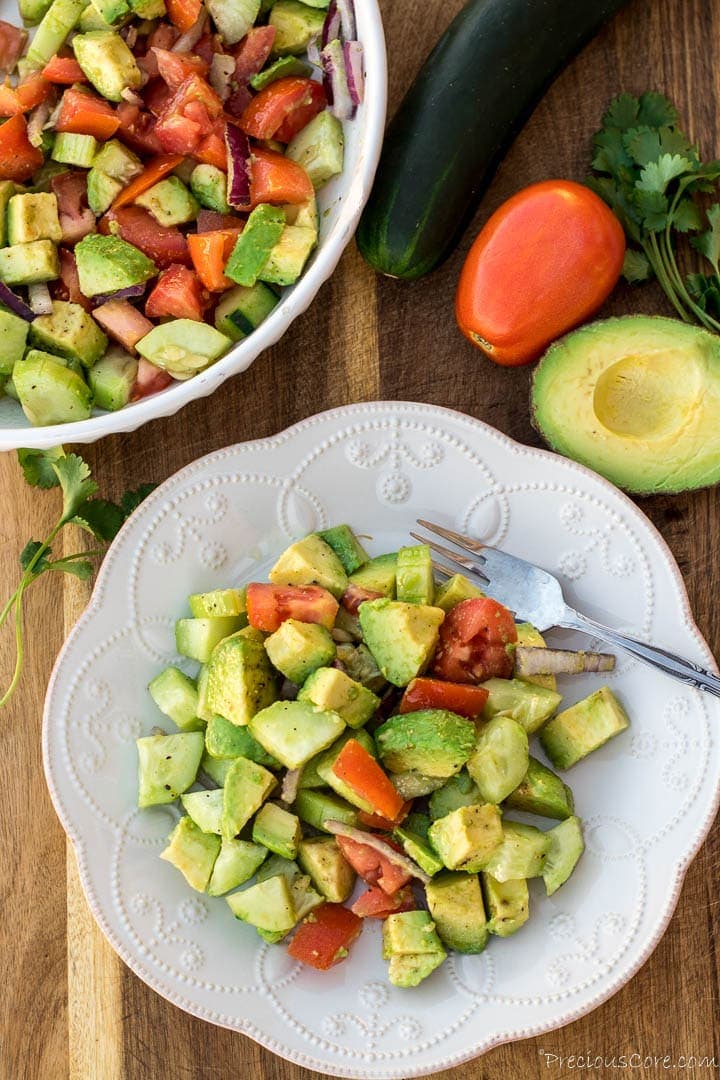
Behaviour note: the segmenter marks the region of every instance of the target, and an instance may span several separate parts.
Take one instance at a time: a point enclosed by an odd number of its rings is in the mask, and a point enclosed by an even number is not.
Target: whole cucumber
[[[450,252],[467,217],[487,187],[504,152],[556,73],[628,0],[469,0],[430,54],[389,126],[373,190],[360,222],[356,240],[363,256],[379,273],[413,280],[427,274]]]

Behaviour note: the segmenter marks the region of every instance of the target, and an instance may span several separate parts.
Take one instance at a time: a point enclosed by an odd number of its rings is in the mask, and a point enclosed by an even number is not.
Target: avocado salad
[[[200,373],[259,326],[279,302],[282,288],[298,281],[318,241],[317,190],[343,170],[343,121],[352,119],[363,97],[363,59],[351,0],[19,0],[21,18],[34,34],[0,20],[0,25],[0,164],[0,392],[17,400],[33,426],[86,420],[95,408],[110,411]]]
[[[190,616],[175,623],[177,653],[200,666],[194,678],[175,665],[162,670],[148,686],[155,705],[176,727],[138,738],[140,808],[179,802],[183,811],[160,857],[178,869],[193,889],[226,900],[232,913],[272,944],[289,940],[289,955],[322,971],[346,958],[366,919],[382,919],[383,957],[389,961],[389,982],[399,987],[414,987],[441,965],[449,952],[480,953],[492,935],[507,937],[529,920],[529,878],[542,878],[548,896],[566,883],[584,849],[582,826],[565,780],[529,751],[534,734],[553,768],[565,770],[627,728],[630,720],[607,685],[562,711],[554,673],[613,670],[613,656],[548,649],[539,631],[529,624],[516,625],[510,612],[460,574],[436,583],[429,547],[421,544],[370,559],[353,529],[343,524],[307,536],[286,549],[269,572],[269,580],[189,596]]]

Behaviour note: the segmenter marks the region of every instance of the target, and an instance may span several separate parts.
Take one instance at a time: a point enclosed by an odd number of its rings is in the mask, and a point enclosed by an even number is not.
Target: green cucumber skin
[[[411,280],[424,276],[450,253],[469,215],[488,186],[503,155],[556,73],[628,0],[469,0],[430,54],[388,128],[375,183],[356,236],[360,252],[373,268],[386,275]]]

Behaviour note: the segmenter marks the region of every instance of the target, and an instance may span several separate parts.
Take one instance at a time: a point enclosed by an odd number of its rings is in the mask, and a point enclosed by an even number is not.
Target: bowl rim
[[[132,432],[151,420],[171,416],[190,402],[210,395],[227,379],[248,369],[261,353],[277,343],[298,316],[307,310],[321,287],[331,276],[356,229],[363,209],[369,197],[382,148],[387,108],[387,54],[379,0],[362,0],[359,13],[366,74],[366,94],[359,120],[363,127],[358,163],[348,187],[338,199],[343,203],[335,225],[319,246],[308,270],[282,299],[267,319],[247,338],[239,342],[214,364],[199,374],[117,411],[103,413],[78,422],[42,426],[0,427],[0,451],[22,448],[44,449],[63,444],[88,444],[112,434]]]

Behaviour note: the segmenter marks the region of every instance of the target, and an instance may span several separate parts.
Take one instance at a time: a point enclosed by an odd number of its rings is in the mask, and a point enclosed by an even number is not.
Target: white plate
[[[89,443],[112,433],[133,431],[152,419],[171,415],[194,399],[210,395],[228,378],[247,369],[263,351],[273,345],[286,333],[294,319],[308,308],[322,284],[329,278],[356,229],[359,218],[370,192],[381,149],[385,122],[387,94],[386,54],[382,22],[377,0],[357,0],[358,39],[363,43],[366,79],[365,100],[352,121],[345,122],[345,166],[342,174],[325,185],[317,196],[320,221],[319,245],[304,274],[295,286],[284,290],[280,303],[255,332],[237,345],[212,366],[190,380],[175,383],[163,391],[112,413],[95,412],[91,418],[76,423],[36,427],[30,425],[18,403],[5,396],[0,396],[0,451],[22,447],[45,448],[60,444]],[[0,0],[0,19],[18,24],[17,0]]]
[[[716,814],[720,781],[719,701],[622,657],[609,682],[629,708],[632,728],[574,768],[568,776],[586,829],[587,851],[569,883],[550,899],[532,882],[531,920],[514,938],[493,939],[480,957],[453,956],[417,990],[394,989],[387,981],[377,924],[368,925],[348,961],[323,974],[292,963],[283,947],[262,945],[251,929],[235,921],[225,903],[193,893],[173,868],[157,858],[177,814],[168,808],[137,811],[135,738],[160,720],[144,688],[161,666],[174,661],[173,621],[183,614],[186,594],[262,576],[291,537],[344,520],[373,537],[370,550],[377,554],[405,542],[417,516],[439,519],[542,564],[562,577],[575,606],[709,666],[713,660],[692,619],[679,571],[662,539],[637,508],[607,482],[565,459],[516,444],[489,427],[449,410],[416,404],[376,403],[338,409],[309,419],[274,438],[231,447],[188,466],[162,485],[127,523],[104,562],[91,603],[63,649],[49,686],[44,719],[44,763],[55,807],[76,848],[84,887],[96,918],[123,960],[158,993],[194,1015],[247,1034],[280,1055],[326,1074],[362,1077],[408,1077],[448,1068],[499,1043],[540,1033],[580,1017],[618,990],[646,960],[668,924],[686,869]],[[596,675],[567,680],[561,688],[571,703],[599,685]],[[566,633],[555,640],[582,641]]]

